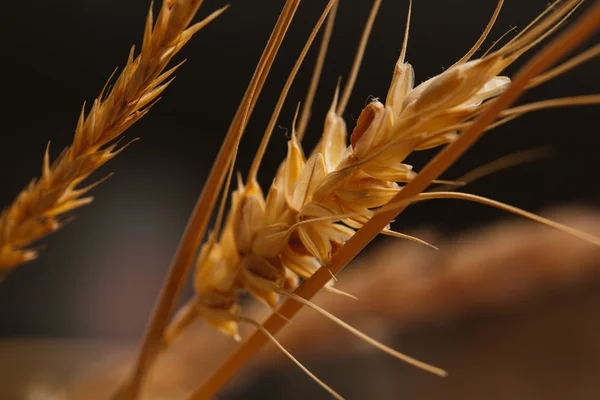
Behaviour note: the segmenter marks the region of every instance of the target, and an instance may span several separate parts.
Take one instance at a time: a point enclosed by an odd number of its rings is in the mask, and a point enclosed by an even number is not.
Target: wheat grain
[[[10,269],[37,257],[37,252],[28,247],[34,242],[64,225],[63,215],[92,201],[92,197],[83,197],[102,180],[82,188],[81,185],[92,173],[122,151],[126,146],[119,147],[115,141],[126,130],[145,115],[170,83],[177,66],[165,71],[171,60],[190,39],[196,33],[225,10],[218,10],[199,23],[189,26],[203,0],[165,0],[155,22],[151,8],[148,15],[140,54],[135,59],[133,47],[126,64],[110,91],[106,92],[106,87],[97,98],[86,116],[84,107],[81,112],[72,143],[54,162],[50,162],[50,149],[48,145],[44,158],[41,177],[32,181],[0,216],[0,271]]]

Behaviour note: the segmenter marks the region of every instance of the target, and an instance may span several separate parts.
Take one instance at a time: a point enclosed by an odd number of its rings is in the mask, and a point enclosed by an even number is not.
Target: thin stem
[[[511,85],[504,94],[494,100],[492,104],[456,141],[449,145],[430,162],[414,180],[408,183],[391,202],[400,203],[419,194],[424,190],[471,146],[482,134],[487,126],[493,122],[501,111],[513,104],[523,92],[529,81],[552,65],[595,33],[600,25],[600,1],[596,1],[577,23],[544,48],[522,68]],[[322,267],[308,280],[298,288],[295,294],[306,299],[312,298],[331,279],[329,270],[335,273],[339,272],[346,265],[392,220],[407,207],[403,205],[399,207],[384,207],[374,216],[343,246],[335,253],[328,268]],[[241,345],[230,357],[189,399],[209,399],[268,341],[262,334],[254,334]],[[290,320],[303,306],[292,300],[287,300],[279,309],[280,314]],[[276,316],[271,316],[263,325],[265,329],[274,334],[287,324],[284,320]]]

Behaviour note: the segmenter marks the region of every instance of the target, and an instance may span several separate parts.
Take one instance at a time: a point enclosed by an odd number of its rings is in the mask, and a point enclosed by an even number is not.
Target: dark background
[[[41,258],[14,271],[0,287],[0,336],[105,337],[115,339],[138,339],[186,221],[284,1],[264,0],[235,1],[225,14],[199,33],[177,57],[188,59],[162,101],[124,136],[129,139],[142,138],[100,171],[98,177],[114,171],[116,175],[93,191],[96,202],[77,211],[75,221],[42,242]],[[140,43],[148,0],[33,0],[5,2],[1,12],[3,95],[0,170],[0,203],[7,206],[32,177],[39,175],[44,148],[51,139],[53,156],[70,143],[82,103],[93,100],[114,68],[124,64],[131,45]],[[550,144],[557,151],[551,159],[505,170],[472,185],[469,190],[534,211],[568,202],[597,204],[600,192],[596,183],[598,138],[597,107],[536,112],[490,133],[445,175],[453,178],[476,166],[514,151]],[[415,67],[417,83],[437,74],[461,57],[476,40],[493,12],[495,1],[458,1],[416,0],[407,59]],[[408,1],[386,0],[382,6],[346,117],[350,128],[370,96],[385,98],[393,67],[400,50]],[[347,0],[342,2],[306,141],[308,147],[316,142],[339,75],[347,76],[371,1]],[[278,58],[240,149],[239,170],[246,171],[284,82],[326,0],[310,1],[302,4]],[[449,233],[467,230],[504,214],[478,205],[449,201],[417,206],[402,215],[398,229],[427,225]],[[260,174],[266,185],[285,153],[286,130],[290,127],[296,103],[303,99],[317,49],[315,45],[291,92]],[[600,92],[598,77],[599,60],[595,60],[533,91],[525,97],[529,100]],[[488,45],[512,26],[523,27],[547,6],[547,0],[508,1],[492,33]],[[227,2],[207,0],[199,14],[206,15]],[[421,153],[410,160],[418,167],[433,153]],[[521,62],[508,70],[512,74]]]

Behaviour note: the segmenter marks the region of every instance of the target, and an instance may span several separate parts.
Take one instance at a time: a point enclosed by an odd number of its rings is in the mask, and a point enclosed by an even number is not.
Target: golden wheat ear
[[[278,293],[301,304],[313,309],[333,322],[372,346],[402,361],[436,375],[443,377],[447,376],[447,371],[420,361],[397,351],[387,346],[372,338],[333,315],[315,304],[293,293],[278,289]]]
[[[45,154],[42,169],[42,176],[23,189],[16,199],[0,216],[0,271],[6,271],[35,258],[38,252],[28,247],[36,241],[60,228],[63,224],[62,215],[90,202],[92,197],[82,198],[85,194],[102,180],[83,188],[79,187],[92,173],[121,152],[126,146],[118,147],[118,138],[132,125],[146,115],[172,81],[173,74],[180,64],[168,70],[165,69],[172,59],[192,36],[222,13],[225,8],[216,11],[199,23],[189,26],[202,2],[197,0],[178,0],[164,3],[155,21],[151,8],[148,14],[140,54],[134,58],[134,49],[131,50],[127,63],[109,91],[108,88],[114,73],[102,90],[86,116],[84,107],[81,112],[72,144],[51,164],[48,148]]]
[[[288,351],[285,348],[274,336],[259,323],[251,319],[243,317],[237,317],[236,320],[238,322],[249,324],[256,328],[259,331],[285,355],[305,373],[309,377],[338,400],[345,400],[342,396],[321,380],[315,375],[299,361]]]
[[[578,20],[575,25],[564,32],[543,49],[517,73],[511,85],[493,101],[487,102],[485,107],[466,124],[456,128],[462,132],[453,142],[448,145],[394,196],[391,202],[395,207],[381,207],[346,243],[333,254],[329,267],[335,273],[341,271],[358,253],[417,197],[425,190],[461,156],[466,152],[483,133],[502,120],[497,121],[502,111],[509,107],[520,97],[532,80],[539,76],[554,65],[569,52],[591,37],[600,28],[600,1],[596,1]],[[498,52],[492,53],[489,57],[506,57],[508,61],[513,61],[525,51],[550,34],[561,24],[580,3],[576,0],[570,0],[559,6],[555,6],[552,12],[545,13]],[[190,399],[205,399],[215,394],[267,340],[258,332],[252,336],[200,387],[193,393]],[[295,291],[294,295],[299,297],[290,298],[279,308],[279,312],[290,318],[296,314],[308,300],[322,289],[330,280],[330,276],[324,267],[317,271]],[[272,335],[285,325],[279,317],[271,317],[263,325]]]

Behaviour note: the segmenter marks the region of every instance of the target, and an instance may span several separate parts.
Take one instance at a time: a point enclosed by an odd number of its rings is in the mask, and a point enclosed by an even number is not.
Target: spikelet
[[[92,197],[83,197],[100,181],[85,187],[79,187],[93,172],[122,151],[126,146],[119,147],[115,140],[126,130],[145,115],[170,83],[177,66],[165,71],[171,60],[192,36],[225,10],[218,10],[201,22],[189,26],[203,0],[164,0],[155,23],[151,8],[148,15],[140,54],[136,58],[132,47],[127,63],[110,91],[105,93],[106,87],[94,102],[88,114],[82,109],[71,146],[64,150],[54,162],[50,162],[49,145],[44,156],[41,178],[32,181],[0,216],[0,271],[13,268],[37,257],[36,251],[28,248],[32,243],[63,226],[62,215],[91,202]]]

